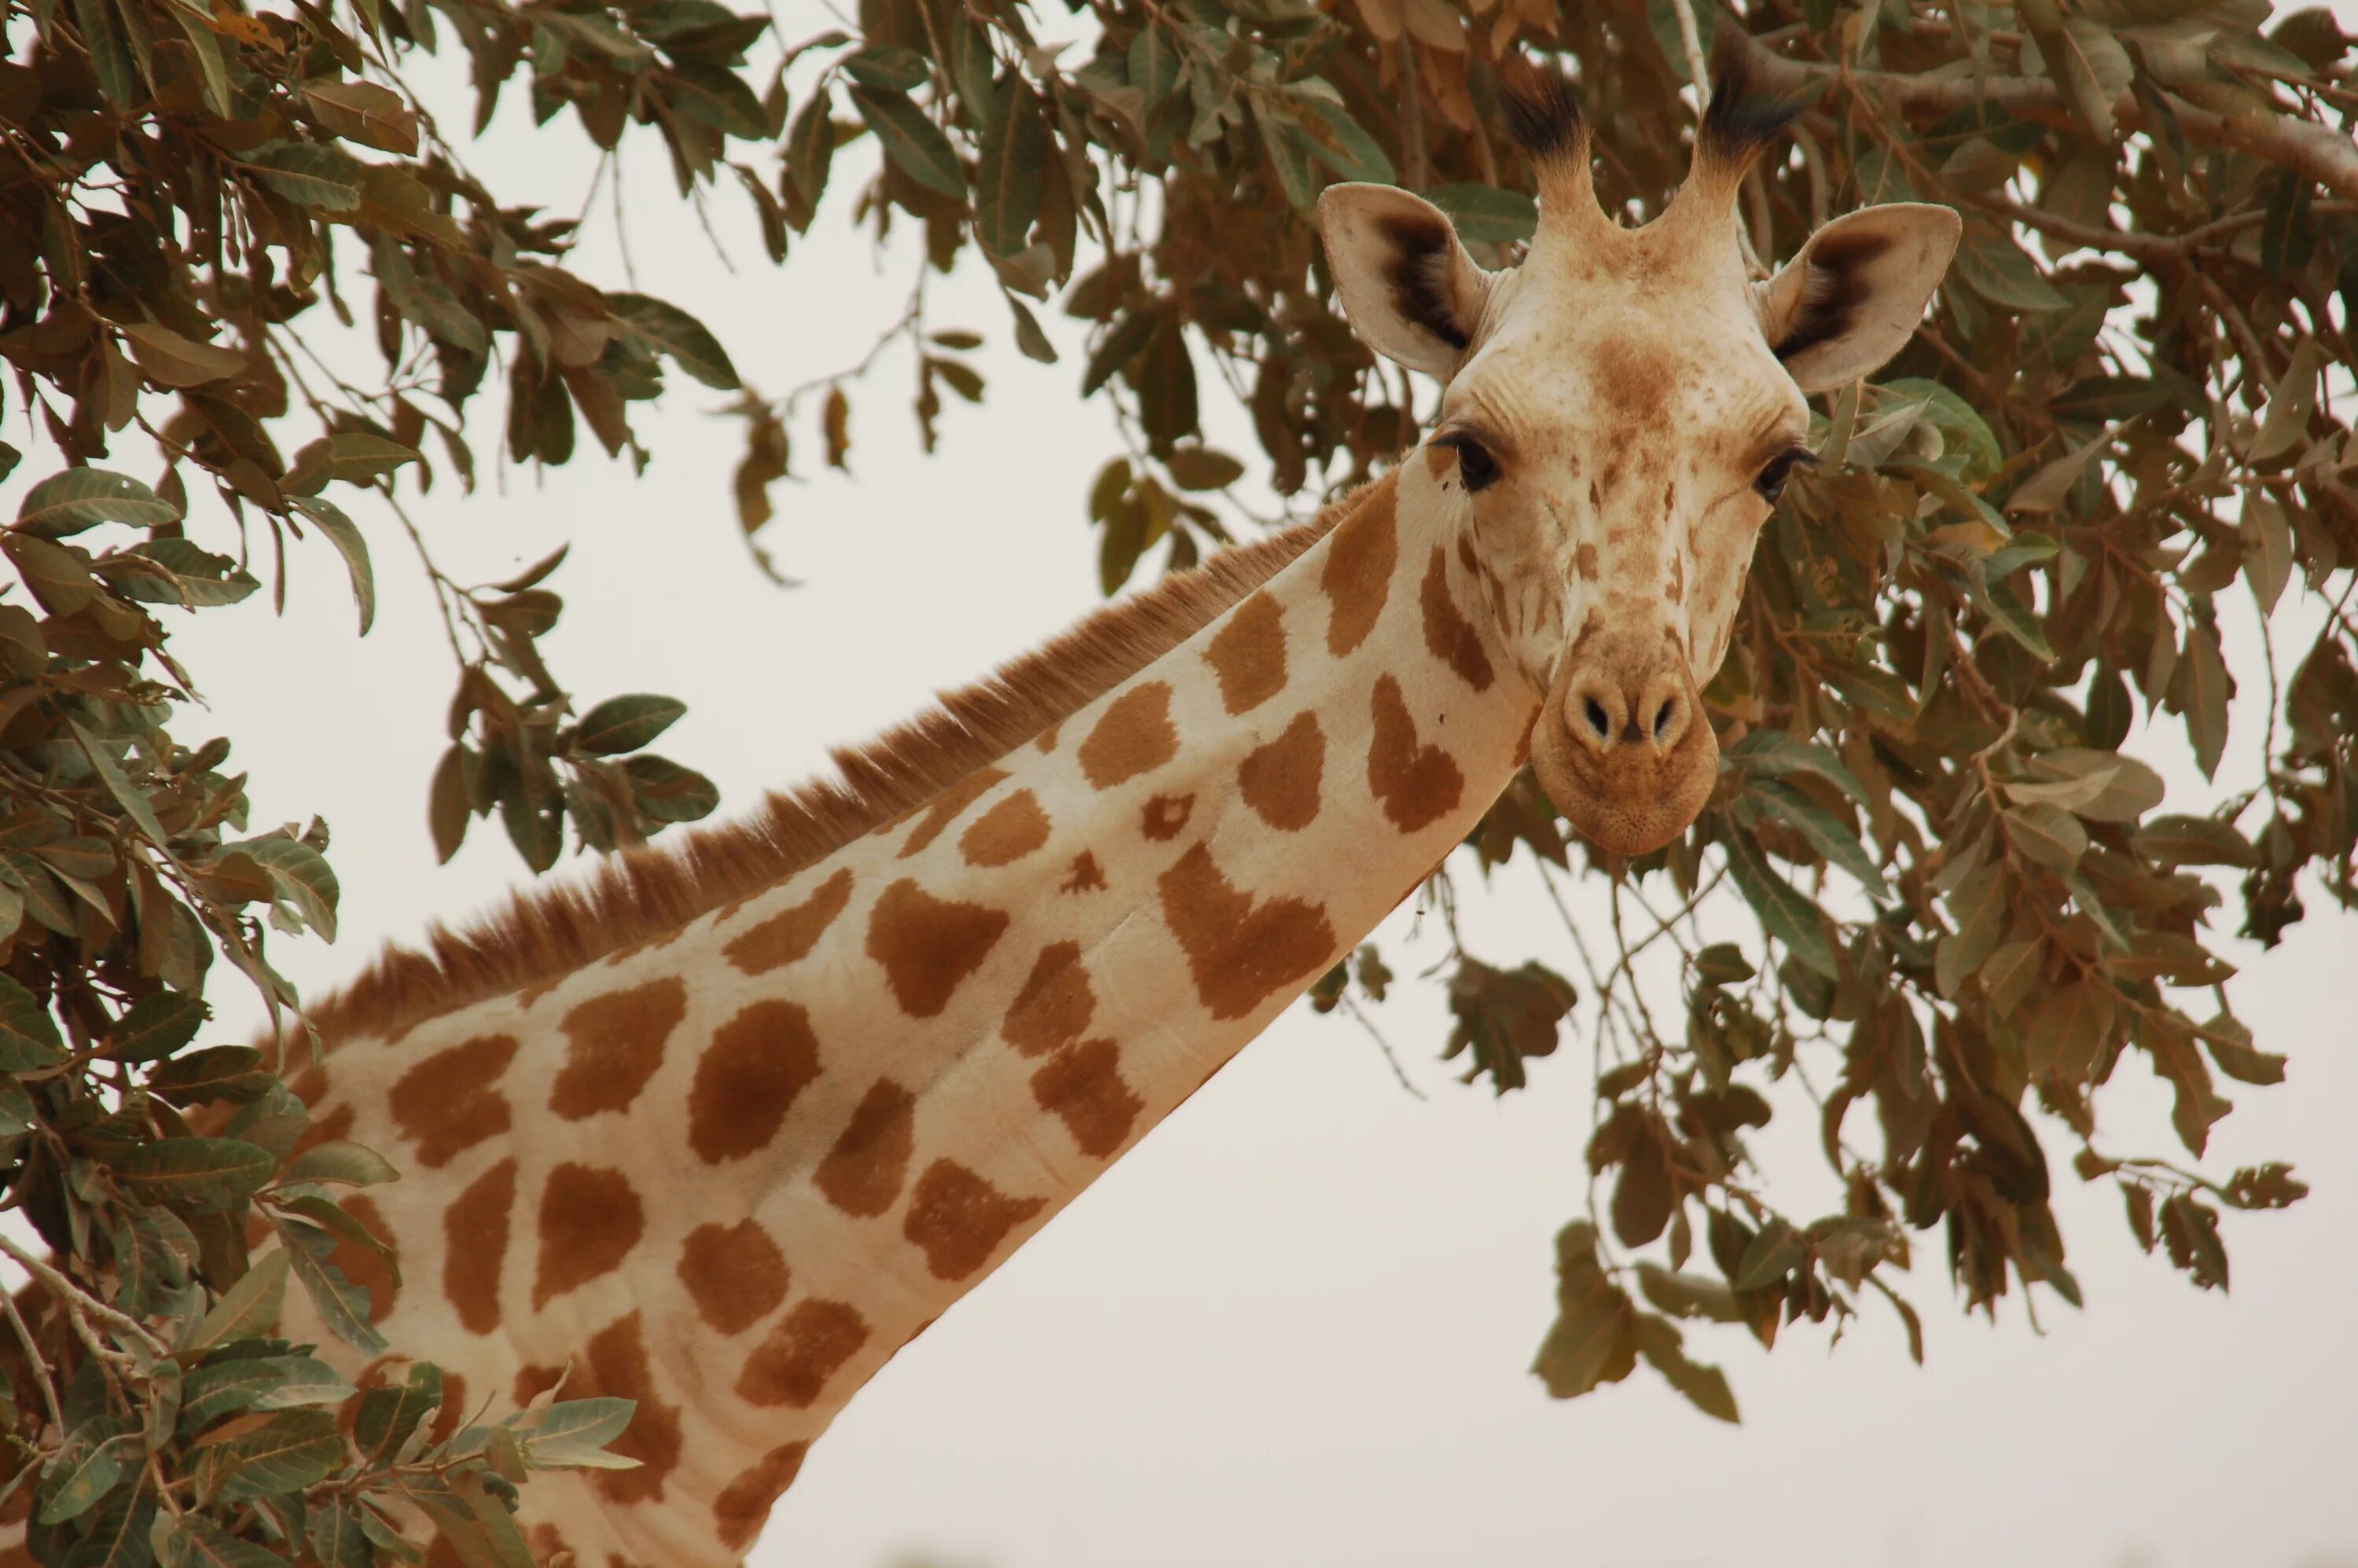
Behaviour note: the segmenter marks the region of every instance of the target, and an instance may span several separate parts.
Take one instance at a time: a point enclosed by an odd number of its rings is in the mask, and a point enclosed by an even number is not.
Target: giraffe
[[[1390,472],[1301,524],[1108,610],[867,748],[837,755],[842,779],[773,799],[750,820],[612,862],[587,887],[520,896],[488,925],[386,957],[317,1015],[332,1052],[293,1080],[317,1138],[353,1138],[406,1173],[349,1207],[401,1249],[402,1279],[358,1248],[339,1256],[392,1342],[446,1368],[445,1423],[551,1389],[635,1400],[623,1470],[545,1474],[523,1491],[535,1551],[606,1568],[738,1563],[833,1416],[871,1375],[1178,1105],[1425,879],[1527,762],[1574,827],[1605,849],[1638,854],[1682,832],[1714,787],[1717,749],[1698,693],[1722,661],[1755,537],[1809,432],[1806,398],[1876,369],[1905,344],[1955,247],[1959,220],[1943,207],[1883,205],[1832,222],[1765,284],[1748,280],[1734,236],[1736,183],[1792,110],[1755,88],[1742,50],[1724,50],[1687,184],[1655,222],[1628,230],[1596,206],[1584,128],[1566,81],[1535,70],[1510,80],[1506,113],[1539,178],[1541,222],[1518,269],[1484,271],[1438,210],[1405,190],[1344,184],[1324,192],[1317,219],[1343,308],[1370,348],[1446,384],[1434,430]],[[334,1345],[294,1300],[285,1333]]]

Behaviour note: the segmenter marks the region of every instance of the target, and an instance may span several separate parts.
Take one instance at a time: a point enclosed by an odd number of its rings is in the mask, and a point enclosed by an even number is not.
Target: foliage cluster
[[[265,957],[268,933],[335,932],[324,827],[254,831],[222,740],[188,749],[167,733],[195,687],[167,651],[163,611],[237,602],[316,531],[343,559],[365,628],[375,593],[363,519],[398,524],[430,574],[460,674],[428,816],[441,854],[494,813],[527,864],[633,842],[714,806],[707,780],[644,749],[681,710],[651,695],[576,708],[538,645],[560,613],[554,557],[504,584],[462,586],[438,569],[403,496],[475,479],[468,409],[499,384],[504,461],[565,463],[585,425],[608,456],[644,460],[629,416],[676,372],[741,396],[740,523],[759,536],[801,441],[846,469],[865,369],[905,348],[928,444],[949,395],[979,402],[979,334],[928,320],[925,276],[977,255],[1002,284],[1015,346],[1054,359],[1033,308],[1054,298],[1088,330],[1078,390],[1110,400],[1127,443],[1086,498],[1109,592],[1150,557],[1181,566],[1251,520],[1244,460],[1205,440],[1206,373],[1247,415],[1276,493],[1313,501],[1390,460],[1418,427],[1419,389],[1367,356],[1340,318],[1304,215],[1330,178],[1397,180],[1444,205],[1486,262],[1510,263],[1534,221],[1528,170],[1497,125],[1498,66],[1517,49],[1562,59],[1581,84],[1607,207],[1635,221],[1658,209],[1682,177],[1691,78],[1716,27],[1743,27],[1815,84],[1790,150],[1746,186],[1747,240],[1771,258],[1852,204],[1906,196],[1956,206],[1968,240],[1919,341],[1879,381],[1832,398],[1756,562],[1733,654],[1706,697],[1725,743],[1723,787],[1687,839],[1638,863],[1587,858],[1644,927],[1565,935],[1572,960],[1452,964],[1450,1055],[1505,1093],[1576,1023],[1596,1044],[1595,1211],[1558,1238],[1562,1313],[1538,1369],[1565,1397],[1650,1366],[1711,1414],[1736,1414],[1725,1378],[1685,1352],[1682,1325],[1844,1318],[1873,1291],[1917,1329],[1890,1277],[1934,1229],[1969,1307],[2032,1283],[2079,1299],[2050,1202],[2053,1152],[2122,1191],[2135,1235],[2206,1287],[2227,1283],[2221,1210],[2281,1206],[2301,1192],[2284,1166],[2202,1170],[2223,1078],[2265,1086],[2284,1074],[2228,1009],[2220,929],[2274,941],[2315,895],[2350,903],[2358,819],[2358,634],[2344,609],[2358,562],[2358,450],[2331,394],[2358,292],[2358,177],[2348,42],[2321,10],[2273,18],[2262,0],[1755,0],[1740,12],[1693,0],[1097,0],[1051,22],[1012,0],[864,0],[855,23],[794,44],[708,0],[356,0],[252,15],[233,0],[7,0],[0,91],[0,336],[27,442],[51,458],[0,535],[16,579],[0,600],[0,1180],[53,1250],[11,1325],[16,1491],[45,1559],[119,1564],[401,1555],[375,1503],[413,1498],[472,1563],[525,1559],[502,1503],[534,1465],[597,1464],[627,1411],[576,1403],[462,1424],[427,1367],[362,1393],[269,1334],[290,1273],[353,1344],[375,1349],[362,1288],[328,1259],[375,1247],[335,1190],[390,1173],[366,1150],[312,1143],[276,1051],[196,1044],[216,949],[282,1010],[297,1000]],[[773,261],[823,219],[923,234],[910,304],[865,360],[765,400],[687,313],[568,269],[577,222],[502,200],[471,175],[402,71],[451,47],[470,59],[480,133],[511,84],[539,125],[568,110],[609,157],[633,126],[662,138],[684,198],[741,195]],[[2159,777],[2120,746],[2169,727],[2214,771],[2236,677],[2268,685],[2260,783],[2201,816],[2164,812]],[[1789,1075],[1814,1087],[1842,1210],[1788,1216],[1747,1147]],[[1519,855],[1552,890],[1574,855],[1543,795],[1519,780],[1433,890],[1443,911]],[[2131,1058],[2172,1086],[2180,1155],[2115,1147],[2098,1113]],[[319,309],[373,326],[383,376],[363,387],[308,341]],[[1660,944],[1681,954],[1684,1015],[1657,1018],[1633,989],[1634,961]],[[2243,594],[2270,628],[2255,667],[2231,672],[2220,617]],[[1371,949],[1314,994],[1357,1011],[1393,982]],[[1705,941],[1693,912],[1727,890],[1758,919],[1758,941]],[[153,485],[100,469],[116,441],[162,454]]]

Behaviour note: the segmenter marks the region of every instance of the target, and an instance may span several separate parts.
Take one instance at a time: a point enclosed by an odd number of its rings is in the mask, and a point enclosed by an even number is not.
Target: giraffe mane
[[[1255,542],[1229,548],[1130,599],[1106,606],[980,680],[941,695],[934,705],[862,745],[830,752],[838,774],[772,794],[745,817],[687,830],[660,844],[610,856],[582,881],[515,892],[491,913],[463,926],[432,925],[422,950],[391,943],[358,978],[314,1006],[309,1016],[328,1042],[371,1033],[395,1036],[429,1019],[552,979],[668,933],[725,904],[762,892],[896,818],[1042,733],[1163,655],[1299,557],[1385,480],[1329,504],[1316,517]]]

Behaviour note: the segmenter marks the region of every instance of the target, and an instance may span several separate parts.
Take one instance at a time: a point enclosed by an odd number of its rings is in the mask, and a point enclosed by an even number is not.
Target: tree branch
[[[2290,168],[2342,197],[2358,200],[2358,142],[2331,127],[2265,111],[2230,117],[2200,107],[2165,91],[2159,94],[2190,141],[2234,148]],[[1855,89],[1877,93],[1890,105],[1909,115],[1936,117],[1985,100],[2014,114],[2061,123],[2071,120],[2071,112],[2056,84],[2042,77],[1990,77],[1978,83],[1967,77],[1936,80],[1901,74],[1844,72],[1832,66],[1814,66],[1813,75],[1841,77]],[[2114,105],[2115,116],[2125,129],[2153,131],[2142,103],[2126,92]]]

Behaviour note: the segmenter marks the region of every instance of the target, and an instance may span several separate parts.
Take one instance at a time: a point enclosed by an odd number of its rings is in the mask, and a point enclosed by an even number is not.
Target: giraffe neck
[[[398,1343],[452,1341],[441,1357],[485,1394],[527,1398],[572,1363],[565,1398],[597,1391],[641,1401],[620,1448],[641,1468],[536,1482],[525,1494],[586,1562],[735,1563],[832,1416],[877,1369],[1177,1106],[1407,895],[1470,828],[1519,766],[1540,696],[1506,659],[1455,544],[1386,480],[1293,564],[1136,676],[921,808],[758,895],[696,920],[667,939],[434,1022],[397,1054],[408,1075],[438,1051],[432,1103],[406,1105],[394,1086],[388,1143],[455,1186],[415,1218],[387,1213],[415,1274],[439,1243],[446,1307],[387,1327]],[[547,1115],[521,1113],[505,1140],[492,1126],[546,1086]]]

